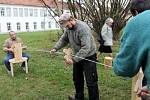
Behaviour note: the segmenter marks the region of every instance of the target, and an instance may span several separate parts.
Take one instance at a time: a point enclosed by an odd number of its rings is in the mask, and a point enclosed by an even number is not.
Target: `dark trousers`
[[[9,60],[10,59],[14,58],[14,54],[12,53],[7,53],[7,54],[4,59],[3,62],[8,70],[10,71],[11,69],[10,65]],[[24,57],[27,57],[29,61],[29,55],[26,53],[22,53],[23,58]],[[23,62],[21,66],[24,67],[25,66],[25,62]]]
[[[96,63],[90,62],[91,61],[82,60],[78,62],[73,64],[73,79],[76,91],[76,93],[75,97],[79,100],[84,100],[84,75],[85,77],[86,83],[88,88],[89,100],[99,100],[99,96],[98,83],[97,85],[98,78],[96,66]],[[86,58],[87,59],[91,60],[96,61],[96,54],[95,54],[91,56]]]

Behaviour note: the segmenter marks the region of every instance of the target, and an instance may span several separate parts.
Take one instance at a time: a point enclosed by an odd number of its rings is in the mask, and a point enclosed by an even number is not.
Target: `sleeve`
[[[57,50],[58,50],[63,47],[69,43],[69,38],[68,40],[67,32],[65,32],[58,41],[53,48]]]
[[[91,44],[92,44],[91,42],[91,38],[90,34],[91,36],[91,31],[87,29],[83,29],[85,28],[82,29],[79,31],[80,35],[79,37],[81,42],[81,47],[79,51],[75,54],[75,58],[74,56],[73,59],[76,63],[77,62],[79,61],[83,59],[80,59],[82,58],[85,58],[88,54],[90,50]],[[82,57],[80,58],[79,57],[80,57]]]
[[[145,53],[144,47],[143,49],[141,46],[140,37],[139,39],[138,35],[137,35],[133,33],[134,29],[133,31],[134,24],[133,26],[129,25],[125,28],[125,30],[123,36],[122,36],[120,48],[119,52],[116,56],[113,62],[113,69],[116,75],[121,76],[128,77],[132,77],[137,74],[139,70],[141,65],[142,65],[142,59],[140,58],[143,58]]]
[[[107,39],[108,28],[105,24],[102,28],[101,34],[104,41],[108,40]]]

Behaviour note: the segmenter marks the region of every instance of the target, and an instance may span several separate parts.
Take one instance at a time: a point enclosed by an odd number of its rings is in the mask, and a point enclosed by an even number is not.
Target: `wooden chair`
[[[11,74],[13,78],[14,74],[13,69],[13,64],[25,62],[25,69],[26,73],[28,73],[28,69],[27,60],[29,58],[23,57],[22,56],[22,48],[21,43],[17,43],[12,46],[12,47],[14,50],[14,58],[9,60],[11,69]]]

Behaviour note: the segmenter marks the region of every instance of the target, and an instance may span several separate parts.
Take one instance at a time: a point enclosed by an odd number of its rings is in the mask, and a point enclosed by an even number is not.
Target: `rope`
[[[102,63],[91,60],[78,56],[71,54],[71,56],[79,58],[83,60],[84,60],[95,63],[101,65],[109,67],[113,67]],[[34,50],[29,50],[27,51],[32,51],[43,52],[50,53],[50,51],[41,49],[38,49]],[[64,53],[62,52],[57,52],[59,51],[55,52],[55,53],[60,55],[64,55]]]
[[[95,61],[84,58],[78,56],[72,55],[72,56],[80,58],[94,63],[105,66],[109,67],[113,67],[99,62],[95,62]],[[50,53],[50,51],[49,50],[39,49],[34,49],[28,48],[27,51],[32,51],[43,52]],[[119,78],[125,80],[129,80],[131,78],[129,77],[120,77],[119,75]],[[57,52],[59,51],[55,52],[55,53],[60,55],[64,55],[64,53],[62,52]]]

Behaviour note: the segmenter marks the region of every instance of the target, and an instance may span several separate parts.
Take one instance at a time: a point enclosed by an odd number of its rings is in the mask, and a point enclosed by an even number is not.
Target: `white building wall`
[[[40,7],[29,6],[17,5],[12,5],[0,4],[0,8],[4,8],[5,9],[4,11],[5,15],[3,16],[1,16],[1,9],[0,12],[0,34],[4,33],[11,31],[10,30],[8,31],[7,24],[7,23],[11,23],[11,30],[13,31],[19,32],[34,31],[41,31],[53,29],[57,29],[59,28],[55,26],[57,26],[55,21],[52,17],[47,15],[45,16],[41,16],[40,14],[40,10],[45,10],[48,14],[48,10],[47,12],[46,8]],[[18,8],[23,8],[23,15],[21,18],[19,15],[19,9],[18,12],[18,17],[15,17],[14,14],[14,8],[20,9]],[[11,8],[11,16],[8,17],[7,14],[6,8]],[[28,8],[28,17],[25,17],[24,9],[27,8]],[[29,9],[33,9],[33,16],[29,16]],[[36,18],[34,15],[34,9],[37,9],[38,13],[38,15]],[[41,22],[44,22],[45,24],[45,28],[41,28]],[[29,24],[29,30],[26,29],[26,24],[24,23],[28,22]],[[34,24],[32,23],[36,22],[37,24],[37,29],[34,29]],[[20,23],[20,30],[17,30],[17,23]],[[49,27],[49,22],[51,23],[51,27]],[[56,19],[58,20],[57,16]]]

